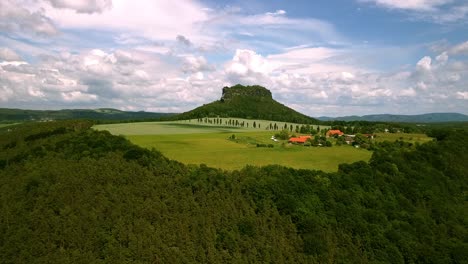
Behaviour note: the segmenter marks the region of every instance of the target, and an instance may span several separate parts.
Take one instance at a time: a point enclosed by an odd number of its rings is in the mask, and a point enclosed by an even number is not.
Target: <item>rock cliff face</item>
[[[221,101],[227,101],[232,99],[236,97],[256,97],[261,98],[272,99],[272,93],[267,89],[261,86],[256,85],[252,86],[248,86],[237,85],[230,87],[224,87],[222,90],[222,94]]]

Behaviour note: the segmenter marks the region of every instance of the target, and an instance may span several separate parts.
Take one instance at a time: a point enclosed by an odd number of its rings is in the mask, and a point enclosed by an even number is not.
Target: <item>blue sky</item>
[[[181,112],[220,98],[222,87],[239,83],[246,85],[259,84],[271,90],[275,99],[310,116],[333,116],[387,113],[402,114],[415,114],[433,112],[457,112],[468,114],[468,2],[460,0],[414,0],[250,1],[126,0],[5,0],[0,2],[0,106],[33,109],[89,108],[108,107],[136,111]]]

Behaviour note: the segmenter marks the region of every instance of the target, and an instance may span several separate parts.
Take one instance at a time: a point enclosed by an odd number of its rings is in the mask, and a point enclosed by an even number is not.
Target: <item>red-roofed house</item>
[[[302,144],[306,142],[307,140],[308,139],[312,137],[310,136],[300,136],[298,137],[291,137],[288,142],[291,143],[298,143]]]
[[[339,130],[329,130],[326,134],[327,137],[332,137],[336,135],[341,136],[345,134]]]

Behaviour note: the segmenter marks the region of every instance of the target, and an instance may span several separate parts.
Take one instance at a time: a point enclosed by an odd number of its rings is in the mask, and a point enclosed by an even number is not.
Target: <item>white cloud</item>
[[[428,55],[416,62],[412,68],[402,72],[388,73],[372,72],[355,65],[337,65],[333,59],[336,54],[347,53],[342,50],[330,50],[318,48],[300,48],[279,54],[264,56],[251,50],[237,50],[232,58],[221,69],[211,65],[210,70],[204,70],[209,62],[203,57],[195,54],[175,55],[169,61],[178,60],[180,65],[172,65],[157,54],[135,50],[124,50],[108,51],[97,49],[77,54],[65,54],[47,59],[36,65],[5,65],[0,67],[0,100],[5,105],[34,105],[62,107],[99,107],[110,106],[124,109],[179,112],[189,110],[204,103],[219,99],[222,86],[239,83],[264,85],[272,91],[274,98],[285,104],[312,116],[325,115],[337,115],[346,111],[356,114],[395,112],[395,108],[407,109],[408,113],[431,111],[446,110],[450,102],[453,111],[463,112],[462,101],[453,99],[466,99],[467,91],[462,87],[468,87],[468,65],[455,59],[455,57],[432,60]],[[314,63],[328,65],[319,71],[307,71]],[[181,66],[185,73],[185,77],[181,77]],[[299,50],[303,50],[302,57]],[[310,64],[304,63],[309,60]]]
[[[468,87],[468,64],[458,61],[455,57],[449,58],[448,52],[442,52],[434,60],[429,56],[425,56],[415,63],[414,68],[399,72],[391,73],[374,72],[355,64],[349,65],[345,63],[337,64],[336,58],[347,57],[347,51],[324,48],[315,48],[299,47],[280,54],[269,55],[265,57],[251,50],[238,50],[232,60],[225,65],[225,72],[230,84],[240,83],[247,84],[264,84],[271,90],[276,98],[287,105],[295,107],[310,115],[315,116],[328,114],[325,109],[330,108],[343,116],[343,109],[349,109],[353,114],[386,113],[395,113],[396,108],[406,109],[406,113],[418,113],[430,111],[453,111],[466,112],[466,107],[459,103],[454,103],[454,98],[464,99],[465,92],[460,91],[460,87]],[[310,69],[317,63],[317,69]]]
[[[436,57],[436,62],[440,63],[441,64],[445,64],[448,60],[449,56],[448,58],[447,52],[444,52],[442,53]]]
[[[73,92],[69,92],[65,93],[66,92],[61,93],[63,100],[67,102],[77,103],[84,102],[96,101],[98,98],[96,95],[92,94],[87,94],[80,91],[71,91]]]
[[[125,109],[171,109],[178,112],[195,107],[209,100],[217,99],[217,91],[225,84],[218,80],[220,75],[212,74],[208,71],[204,73],[196,70],[209,69],[203,57],[191,56],[183,57],[194,63],[193,68],[186,78],[180,78],[180,70],[177,65],[171,65],[152,53],[147,53],[135,50],[118,50],[111,52],[99,49],[95,49],[77,54],[63,54],[63,56],[48,57],[37,64],[17,65],[13,63],[5,64],[0,67],[0,101],[5,102],[4,105],[27,108],[34,107],[48,108],[81,107],[113,107]]]
[[[180,35],[190,39],[197,31],[197,23],[207,20],[207,11],[200,5],[194,2],[186,0],[174,1],[165,0],[159,1],[146,0],[132,1],[125,1],[114,1],[111,8],[100,14],[96,14],[78,13],[73,10],[66,10],[45,7],[46,13],[51,18],[62,28],[99,29],[110,30],[118,32],[129,32],[149,39],[168,40],[173,41],[176,36]]]
[[[31,11],[26,8],[28,3],[23,1],[3,0],[0,3],[0,30],[22,35],[28,32],[38,35],[45,36],[49,36],[57,34],[58,32],[54,24],[44,13],[42,9],[39,9],[35,11]]]
[[[468,91],[459,92],[461,91],[457,92],[456,91],[456,95],[458,99],[468,100]]]
[[[267,74],[271,72],[276,67],[270,63],[262,56],[253,51],[249,50],[237,50],[231,62],[227,64],[226,71],[229,73],[240,75],[246,75],[250,72],[254,73]]]
[[[362,3],[371,3],[384,8],[392,10],[407,11],[412,19],[423,20],[444,24],[462,21],[466,21],[468,17],[468,5],[465,1],[449,0],[356,0]]]
[[[274,12],[267,12],[266,15],[273,16],[285,15],[286,13],[286,11],[282,10],[278,10]]]
[[[189,56],[185,56],[183,59],[182,69],[184,73],[195,73],[203,71],[209,71],[213,70],[213,67],[209,65],[206,59],[202,56],[195,56],[191,55]]]
[[[454,0],[359,0],[362,2],[368,2],[373,3],[377,5],[389,8],[400,9],[417,10],[428,11],[433,10],[438,7],[450,3]]]
[[[426,71],[430,71],[431,69],[431,64],[432,60],[431,57],[427,56],[426,56],[417,62],[417,69],[419,70]]]
[[[399,92],[399,96],[408,97],[412,97],[417,95],[416,91],[412,88],[408,88],[410,89],[404,89]]]
[[[468,55],[468,41],[464,41],[466,42],[461,43],[457,45],[456,45],[450,49],[449,50],[448,52],[453,55]]]
[[[8,48],[0,48],[0,61],[20,61],[22,60],[20,56],[14,51]]]
[[[75,11],[78,13],[100,13],[111,8],[112,6],[112,0],[47,0],[53,7],[58,8],[70,9]]]

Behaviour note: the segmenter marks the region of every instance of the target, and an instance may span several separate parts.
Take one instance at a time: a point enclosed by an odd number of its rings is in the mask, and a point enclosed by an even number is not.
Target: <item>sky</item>
[[[274,99],[309,116],[334,116],[380,114],[416,114],[438,112],[455,112],[468,114],[468,0],[262,0],[199,0],[0,0],[0,107],[31,109],[111,108],[131,111],[182,112],[219,99],[223,87],[238,84],[264,86],[272,92]]]

